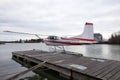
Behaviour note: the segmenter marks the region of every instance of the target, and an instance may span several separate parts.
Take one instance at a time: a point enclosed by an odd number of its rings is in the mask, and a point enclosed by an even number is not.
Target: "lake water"
[[[0,45],[0,80],[4,80],[12,76],[12,75],[16,75],[15,74],[27,69],[28,68],[26,68],[22,66],[18,63],[11,59],[12,57],[12,53],[10,52],[16,51],[29,50],[34,49],[47,50],[47,51],[49,50],[47,46],[43,43],[21,43],[23,44],[17,43],[8,43],[4,45]],[[68,46],[64,48],[69,51],[76,52],[83,54],[84,56],[93,57],[100,58],[109,59],[116,60],[120,61],[120,45],[111,45],[99,44],[95,44],[93,45],[89,45],[73,46]],[[32,72],[30,72],[28,73],[21,77],[31,76],[36,74]],[[43,80],[49,80],[45,78],[42,78],[44,79],[40,79]]]

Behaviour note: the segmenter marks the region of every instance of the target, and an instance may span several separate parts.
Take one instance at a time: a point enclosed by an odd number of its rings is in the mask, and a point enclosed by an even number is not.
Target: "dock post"
[[[72,69],[70,69],[70,80],[73,80],[72,71]]]

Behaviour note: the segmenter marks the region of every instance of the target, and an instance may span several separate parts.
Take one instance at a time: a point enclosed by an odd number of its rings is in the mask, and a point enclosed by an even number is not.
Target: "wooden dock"
[[[42,62],[46,61],[45,65],[44,66],[48,68],[58,72],[63,75],[64,75],[71,80],[120,80],[120,61],[111,60],[96,58],[82,56],[81,54],[78,55],[74,53],[70,52],[65,52],[67,53],[61,52],[49,52],[37,50],[31,50],[27,51],[19,51],[13,52],[12,57],[14,60],[23,62],[27,63],[31,63],[38,64]]]

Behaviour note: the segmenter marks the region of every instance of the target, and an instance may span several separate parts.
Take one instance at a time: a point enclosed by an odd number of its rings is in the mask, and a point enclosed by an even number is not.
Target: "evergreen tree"
[[[113,34],[112,34],[109,40],[109,43],[112,44],[120,44],[120,32],[118,32]]]

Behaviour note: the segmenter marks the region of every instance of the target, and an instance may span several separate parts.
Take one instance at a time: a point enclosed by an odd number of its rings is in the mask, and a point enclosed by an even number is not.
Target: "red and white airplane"
[[[80,35],[75,36],[71,37],[67,38],[69,37],[65,37],[53,36],[48,36],[47,38],[43,39],[46,45],[55,46],[63,46],[72,45],[76,45],[89,44],[97,42],[94,40],[93,24],[93,23],[86,22],[85,25],[83,33]],[[38,34],[25,33],[21,32],[7,31],[3,31],[5,32],[16,33],[23,34],[34,35],[38,37],[39,39],[40,37],[38,35]]]
[[[57,46],[63,46],[72,45],[76,45],[89,44],[97,42],[94,40],[93,24],[94,23],[90,23],[86,22],[85,25],[83,33],[80,35],[75,36],[67,38],[68,37],[64,37],[52,36],[48,36],[48,38],[44,39],[44,41],[46,45]]]

